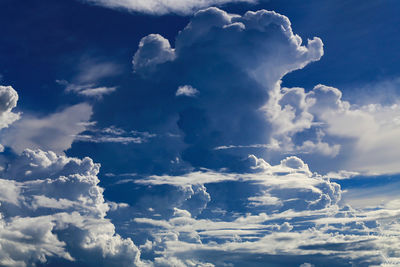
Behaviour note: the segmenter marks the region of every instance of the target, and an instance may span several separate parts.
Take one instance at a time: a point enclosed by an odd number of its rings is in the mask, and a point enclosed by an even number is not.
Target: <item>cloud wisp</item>
[[[239,2],[256,3],[257,0],[193,0],[80,0],[85,2],[102,6],[109,8],[126,10],[126,11],[143,13],[155,15],[175,14],[182,15],[190,15],[199,10],[206,7],[215,6],[221,5],[229,3],[241,3]]]

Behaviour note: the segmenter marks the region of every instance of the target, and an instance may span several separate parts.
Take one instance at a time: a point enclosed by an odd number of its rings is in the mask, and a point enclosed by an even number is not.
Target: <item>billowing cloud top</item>
[[[18,95],[16,91],[10,86],[0,86],[0,129],[3,128],[8,127],[8,125],[19,119],[20,115],[17,113],[13,113],[12,110],[16,107],[18,99]]]

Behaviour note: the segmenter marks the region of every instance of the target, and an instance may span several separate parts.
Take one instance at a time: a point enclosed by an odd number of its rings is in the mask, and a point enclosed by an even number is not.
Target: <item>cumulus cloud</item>
[[[141,39],[138,49],[134,56],[132,61],[135,71],[142,71],[146,69],[153,69],[156,65],[170,61],[175,60],[175,50],[171,48],[170,42],[159,34],[151,34]]]
[[[400,129],[399,122],[400,110],[397,102],[385,105],[378,104],[356,105],[342,99],[342,93],[339,89],[323,85],[317,85],[307,94],[303,88],[278,88],[275,95],[265,107],[268,117],[274,128],[272,137],[280,144],[278,150],[295,153],[310,153],[326,155],[337,159],[335,168],[343,169],[353,172],[361,172],[365,174],[371,174],[396,173],[400,171],[396,160],[400,145],[395,137]],[[295,141],[296,135],[306,132],[314,139]]]
[[[258,1],[254,0],[187,0],[110,0],[83,0],[83,1],[94,4],[110,8],[128,10],[126,11],[145,13],[155,15],[162,15],[170,13],[178,14],[183,15],[189,15],[202,8],[217,5],[222,5],[228,3],[243,2],[254,3]]]
[[[1,173],[0,183],[7,186],[7,190],[0,190],[0,211],[2,215],[0,222],[0,241],[1,245],[0,264],[8,266],[30,266],[40,262],[45,263],[58,258],[64,259],[67,265],[76,262],[85,262],[85,265],[101,264],[105,266],[133,266],[138,263],[139,251],[130,239],[124,239],[115,233],[115,227],[105,216],[110,207],[103,199],[103,189],[98,186],[99,181],[97,177],[100,165],[95,163],[89,158],[79,159],[56,155],[54,152],[45,152],[41,150],[27,150],[12,160],[5,160],[6,167]]]
[[[17,122],[12,125],[13,126],[1,132],[1,139],[4,145],[8,146],[18,153],[20,153],[26,148],[35,149],[39,148],[45,150],[50,150],[61,153],[70,148],[74,140],[76,135],[80,133],[86,129],[86,124],[89,120],[92,114],[92,107],[84,102],[67,108],[59,112],[42,117],[38,117],[30,114],[26,114]]]
[[[215,7],[197,12],[186,27],[176,36],[175,47],[171,47],[170,42],[160,35],[152,34],[143,38],[133,58],[133,67],[137,75],[141,77],[148,94],[163,95],[163,103],[153,107],[165,117],[164,122],[170,122],[178,117],[177,123],[170,125],[161,125],[162,129],[179,126],[179,131],[184,133],[184,142],[189,146],[183,153],[183,159],[196,166],[209,167],[223,167],[219,155],[226,153],[227,157],[236,157],[237,150],[217,149],[231,146],[251,148],[254,144],[268,144],[270,140],[270,125],[262,108],[270,97],[270,91],[274,90],[276,83],[287,73],[301,68],[310,63],[319,59],[323,54],[323,43],[318,37],[304,43],[300,37],[292,32],[290,21],[286,17],[271,11],[246,12],[243,16],[227,13]],[[195,98],[170,98],[177,95],[177,90],[182,84],[190,86],[200,92]],[[326,153],[334,153],[322,144],[317,144],[318,148]],[[239,151],[240,158],[246,155],[247,151]],[[185,95],[191,90],[182,86],[181,91],[185,88]],[[311,150],[308,145],[305,149]]]
[[[399,147],[396,137],[398,129],[398,101],[393,101],[389,104],[371,104],[361,105],[342,100],[342,93],[339,89],[319,84],[309,91],[303,88],[281,88],[281,78],[288,73],[302,68],[311,62],[319,60],[323,53],[323,43],[318,37],[303,43],[302,39],[292,31],[290,21],[285,16],[269,11],[248,12],[242,16],[227,13],[215,8],[210,8],[196,13],[187,26],[177,35],[174,48],[163,36],[153,34],[143,38],[133,59],[133,66],[136,73],[141,75],[149,94],[164,95],[165,107],[161,102],[157,108],[171,125],[161,125],[161,129],[177,127],[171,123],[178,115],[177,126],[184,135],[184,141],[187,146],[181,155],[184,160],[197,167],[219,168],[223,167],[240,168],[240,159],[253,152],[277,160],[282,153],[294,154],[303,157],[318,171],[325,173],[343,170],[368,174],[399,173],[397,162]],[[169,97],[180,94],[175,90],[185,83],[202,93],[178,103]]]
[[[20,114],[18,113],[13,113],[12,110],[16,107],[18,99],[18,95],[16,91],[10,86],[0,86],[0,129],[6,127],[20,118]]]
[[[198,90],[189,85],[183,85],[185,86],[180,86],[176,92],[176,96],[185,96],[192,97],[196,96],[199,92]]]
[[[239,266],[249,263],[249,259],[258,259],[251,262],[252,266],[264,266],[265,262],[274,263],[279,266],[308,266],[326,264],[327,260],[336,266],[362,265],[377,265],[396,261],[398,255],[398,246],[393,244],[399,241],[398,223],[398,200],[372,210],[356,210],[348,206],[339,206],[342,192],[339,185],[322,176],[311,172],[306,164],[300,158],[290,157],[283,159],[279,165],[271,165],[261,159],[250,157],[254,172],[248,173],[232,173],[214,172],[205,170],[180,176],[151,176],[135,182],[154,186],[171,185],[178,188],[193,185],[203,185],[211,198],[202,209],[201,213],[192,214],[189,209],[175,207],[169,216],[160,217],[155,216],[134,218],[134,223],[147,233],[148,243],[142,249],[148,253],[148,249],[152,250],[155,258],[165,261],[172,258],[181,262],[192,260],[216,266],[230,265]],[[230,199],[233,195],[220,194],[223,188],[235,194],[234,199]],[[217,208],[226,210],[222,213],[216,213]]]
[[[20,155],[1,154],[0,159],[1,164],[0,173],[0,266],[36,266],[36,264],[50,264],[60,262],[65,266],[78,264],[82,262],[87,266],[137,266],[140,262],[140,252],[131,239],[125,239],[115,233],[115,227],[106,216],[111,207],[104,199],[103,194],[104,189],[98,186],[100,181],[97,177],[100,167],[89,158],[80,159],[61,156],[52,151],[46,152],[39,149],[24,149]],[[63,127],[68,128],[75,125],[75,118],[70,122],[66,119],[82,112],[89,117],[91,112],[90,106],[82,104],[70,108],[65,111],[41,120],[25,121],[21,124],[29,127],[14,132],[14,134],[27,133],[25,140],[31,137],[44,134],[42,127],[50,127],[55,130],[60,122],[66,123]],[[19,116],[11,111],[17,105],[18,93],[11,87],[0,87],[0,93],[1,125],[6,126]],[[15,140],[21,145],[26,145],[26,141],[18,135]],[[61,141],[64,134],[55,136],[55,141]]]

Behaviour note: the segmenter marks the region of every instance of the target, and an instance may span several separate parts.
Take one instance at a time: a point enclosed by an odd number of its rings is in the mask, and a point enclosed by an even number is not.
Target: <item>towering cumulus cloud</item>
[[[163,95],[173,90],[161,105],[169,104],[171,99],[174,103],[164,115],[179,116],[177,124],[180,130],[185,136],[184,141],[188,146],[182,157],[194,166],[209,167],[228,167],[223,165],[221,154],[228,154],[233,151],[216,151],[215,147],[234,145],[246,146],[256,144],[269,144],[272,131],[271,126],[263,108],[281,78],[289,72],[302,68],[309,63],[320,59],[323,53],[323,44],[319,38],[310,39],[305,46],[301,38],[293,33],[288,18],[274,12],[263,10],[255,12],[248,12],[242,16],[229,14],[217,8],[210,8],[196,13],[185,29],[178,34],[175,43],[175,48],[171,47],[169,41],[162,36],[153,34],[143,38],[133,59],[133,66],[136,73],[142,76],[144,80],[151,80],[146,89],[157,95]],[[174,98],[175,88],[181,88],[184,83],[196,89],[196,100]],[[154,83],[160,84],[156,87]],[[231,157],[236,155],[225,155]]]
[[[133,266],[137,264],[139,259],[139,251],[130,239],[124,239],[115,233],[114,225],[105,217],[111,206],[103,199],[103,189],[98,186],[99,180],[97,176],[101,165],[95,163],[89,158],[79,159],[59,156],[52,152],[26,149],[19,155],[1,155],[0,188],[0,210],[1,214],[0,225],[0,266],[30,266],[40,263],[49,263],[55,266],[81,265],[90,266]],[[16,106],[18,95],[12,87],[0,87],[0,95],[1,124],[3,128],[18,118],[18,114],[12,113],[12,109]]]
[[[143,38],[133,59],[133,70],[143,81],[143,90],[152,95],[162,95],[165,102],[153,107],[160,115],[159,109],[169,111],[162,113],[166,121],[174,121],[183,135],[185,146],[180,156],[195,169],[182,175],[156,175],[121,181],[125,185],[133,182],[132,190],[139,193],[133,202],[141,204],[127,209],[133,216],[132,228],[141,229],[134,232],[144,261],[150,261],[159,266],[281,266],[336,266],[369,266],[398,263],[398,202],[394,201],[370,210],[357,210],[341,203],[342,189],[328,178],[312,172],[307,164],[297,156],[306,155],[312,163],[326,159],[330,168],[345,166],[354,169],[352,162],[343,160],[349,157],[349,151],[364,139],[365,132],[357,133],[356,127],[349,127],[349,122],[368,125],[367,121],[376,122],[378,111],[387,109],[379,106],[368,113],[366,107],[356,107],[342,99],[342,93],[337,89],[319,84],[308,92],[302,88],[281,88],[281,79],[286,74],[319,59],[323,54],[323,42],[316,37],[304,44],[301,38],[292,32],[289,20],[284,16],[268,11],[248,12],[242,16],[229,14],[216,8],[210,8],[196,13],[189,24],[177,35],[174,48],[163,36],[153,34]],[[195,97],[176,97],[177,91],[184,84],[196,89]],[[276,164],[269,164],[259,156],[271,159]],[[389,109],[396,113],[397,105]],[[365,125],[367,133],[371,127]]]

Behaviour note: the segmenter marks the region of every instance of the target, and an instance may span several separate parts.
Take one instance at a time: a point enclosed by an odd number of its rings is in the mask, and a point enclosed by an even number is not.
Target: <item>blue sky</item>
[[[400,189],[400,80],[398,34],[400,3],[394,0],[383,1],[205,0],[37,0],[26,2],[3,0],[0,4],[0,194],[0,266],[360,266],[397,266],[400,261],[399,193]]]

